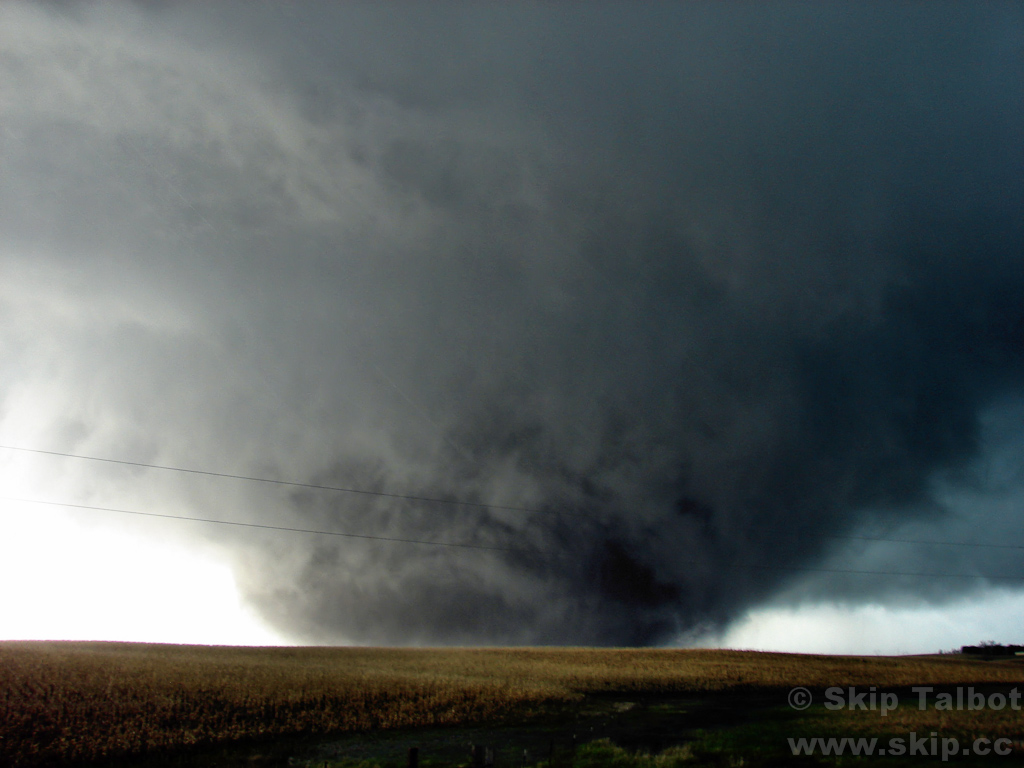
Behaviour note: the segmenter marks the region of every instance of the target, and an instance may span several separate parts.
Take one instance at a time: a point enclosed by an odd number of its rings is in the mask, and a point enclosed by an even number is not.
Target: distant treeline
[[[1018,653],[1024,653],[1024,646],[1020,645],[1004,645],[992,643],[985,643],[978,646],[962,646],[961,653],[975,655],[981,655],[990,657],[999,656],[1012,656]]]

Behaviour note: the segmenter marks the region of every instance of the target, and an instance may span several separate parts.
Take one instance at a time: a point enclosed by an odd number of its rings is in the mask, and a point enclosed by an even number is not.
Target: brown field
[[[260,740],[428,726],[465,725],[542,717],[559,708],[578,706],[588,697],[613,693],[632,698],[644,695],[699,695],[779,691],[779,705],[785,705],[784,691],[796,685],[819,691],[831,686],[876,686],[891,690],[917,685],[1024,684],[1024,665],[1018,662],[985,662],[954,656],[914,657],[837,657],[708,650],[245,648],[62,642],[2,642],[0,656],[0,764],[16,766],[62,765]],[[907,730],[950,727],[949,714],[905,708],[885,719],[856,717],[860,713],[808,710],[806,724],[827,716],[830,728]],[[956,713],[956,732],[1021,738],[1022,712]]]

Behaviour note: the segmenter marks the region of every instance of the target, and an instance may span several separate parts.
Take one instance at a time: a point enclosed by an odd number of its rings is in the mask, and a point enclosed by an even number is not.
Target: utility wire
[[[1024,582],[1024,576],[1005,576],[993,577],[977,574],[965,574],[922,572],[908,572],[823,568],[792,566],[777,566],[757,564],[748,564],[744,567],[757,569],[770,570],[793,571],[844,574],[872,575],[906,577],[951,578],[982,579],[993,581],[1007,580]]]
[[[477,508],[543,514],[556,514],[588,518],[587,514],[568,510],[546,509],[489,504],[451,499],[384,492],[258,477],[116,459],[0,444],[1,449],[108,463],[230,479],[294,487],[444,504]],[[826,534],[822,538],[939,546],[972,547],[1024,550],[1024,545],[978,542],[958,542],[862,536],[858,535]]]
[[[3,496],[3,500],[79,509],[101,511],[140,516],[198,522],[232,526],[311,534],[326,535],[362,539],[448,547],[512,552],[526,550],[494,546],[392,537],[271,525],[167,514],[52,501]]]
[[[955,546],[966,547],[981,547],[1024,550],[1024,545],[1006,544],[978,542],[956,542],[909,539],[851,535],[836,535],[823,536],[827,538],[850,540],[859,540],[877,542],[885,542],[921,545]]]
[[[106,507],[13,497],[0,497],[5,500],[78,509],[101,511],[141,516],[281,531],[424,545],[471,549],[539,554],[539,550],[424,540],[350,533],[220,520],[190,516],[145,512]],[[762,570],[903,577],[982,579],[993,581],[1024,581],[1024,576],[1010,576],[992,577],[976,574],[883,571],[772,565],[744,563],[740,567]]]
[[[374,496],[406,500],[428,502],[459,506],[543,514],[560,514],[584,517],[586,514],[565,510],[547,510],[523,507],[500,505],[424,496],[410,495],[337,486],[333,486],[243,475],[180,467],[60,452],[6,445],[0,445],[2,449],[86,460],[184,473],[294,487]]]

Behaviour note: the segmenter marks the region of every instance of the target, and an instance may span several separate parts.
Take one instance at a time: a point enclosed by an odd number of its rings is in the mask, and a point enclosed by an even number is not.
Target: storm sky
[[[0,10],[0,444],[360,491],[279,485],[0,449],[3,496],[376,537],[363,539],[153,519],[82,509],[66,518],[220,554],[248,607],[281,636],[301,643],[658,645],[722,633],[757,609],[816,603],[852,613],[871,605],[934,607],[1024,592],[1024,13],[1018,3],[92,3],[6,2]],[[51,514],[28,504],[0,516]]]

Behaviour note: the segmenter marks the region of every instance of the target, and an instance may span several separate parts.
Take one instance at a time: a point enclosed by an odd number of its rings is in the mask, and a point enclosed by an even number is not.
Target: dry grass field
[[[1024,684],[1024,664],[1009,662],[983,662],[957,657],[838,657],[695,650],[265,648],[200,647],[110,643],[3,642],[0,651],[0,764],[15,766],[92,764],[113,758],[300,735],[338,734],[425,726],[464,725],[543,716],[554,709],[576,706],[587,697],[614,693],[627,696],[779,691],[779,705],[785,705],[784,690],[801,685],[818,692],[830,686],[873,686],[890,690],[919,685]],[[904,708],[884,719],[856,717],[860,713],[809,710],[806,723],[827,716],[831,728],[839,724],[854,730],[948,728],[951,717],[945,713]],[[956,730],[1021,738],[1022,712],[957,713]]]

